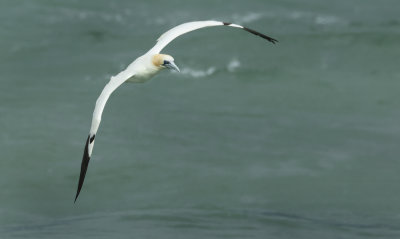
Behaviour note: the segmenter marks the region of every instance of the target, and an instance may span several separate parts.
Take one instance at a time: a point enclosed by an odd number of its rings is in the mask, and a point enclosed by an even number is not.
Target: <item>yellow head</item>
[[[174,62],[174,58],[172,56],[164,54],[157,54],[153,56],[152,61],[153,65],[159,68],[164,69],[169,69],[174,70],[180,72],[179,68],[178,68]]]

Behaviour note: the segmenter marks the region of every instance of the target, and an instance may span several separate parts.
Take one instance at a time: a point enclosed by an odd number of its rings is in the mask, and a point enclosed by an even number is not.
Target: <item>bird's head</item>
[[[174,58],[172,56],[164,54],[156,54],[155,56],[154,54],[152,61],[153,65],[162,69],[169,69],[174,70],[178,72],[180,72],[179,68],[177,66],[174,62]]]

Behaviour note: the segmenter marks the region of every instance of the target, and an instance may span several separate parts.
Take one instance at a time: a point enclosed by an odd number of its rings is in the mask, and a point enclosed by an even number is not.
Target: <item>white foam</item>
[[[243,24],[250,23],[258,20],[262,18],[264,14],[260,13],[250,12],[252,13],[247,13],[243,15],[238,15],[236,14],[232,16],[233,21],[234,23]]]
[[[180,73],[185,75],[189,75],[195,78],[198,78],[208,76],[213,74],[216,70],[216,68],[215,67],[211,67],[206,70],[197,70],[189,68],[186,68],[182,69]]]
[[[287,13],[282,16],[292,20],[297,20],[310,21],[318,25],[342,25],[347,23],[347,21],[339,16],[327,15],[316,14],[311,12],[295,11],[294,11],[287,14]]]
[[[233,59],[228,63],[227,68],[229,72],[233,72],[239,67],[240,67],[241,64],[240,61],[236,59]]]
[[[296,20],[304,18],[310,17],[310,14],[305,12],[297,11],[292,11],[294,12],[290,12],[287,17],[290,19],[294,19]]]

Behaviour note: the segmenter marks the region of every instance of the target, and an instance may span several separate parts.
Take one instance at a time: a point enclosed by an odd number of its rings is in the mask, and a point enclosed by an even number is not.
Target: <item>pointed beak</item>
[[[180,72],[180,70],[177,65],[173,62],[172,61],[170,62],[169,63],[164,65],[166,68],[177,71],[178,72]]]

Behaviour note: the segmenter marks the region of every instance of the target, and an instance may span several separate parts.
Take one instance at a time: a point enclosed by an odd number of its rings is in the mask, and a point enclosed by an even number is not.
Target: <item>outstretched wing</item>
[[[258,36],[259,36],[273,43],[277,42],[277,40],[258,32],[240,25],[224,22],[216,21],[210,20],[212,21],[197,21],[185,23],[177,26],[171,29],[163,34],[158,38],[157,43],[148,53],[157,54],[167,45],[173,40],[179,36],[192,31],[202,28],[216,26],[227,26],[239,28]]]
[[[96,134],[101,121],[102,112],[108,99],[114,90],[117,88],[128,79],[132,77],[135,74],[126,70],[120,73],[116,76],[112,77],[110,81],[104,88],[97,100],[93,114],[91,127],[88,138],[87,138],[83,156],[82,160],[79,180],[78,187],[75,199],[76,202],[82,187],[84,181],[88,166],[91,156],[94,144]]]

